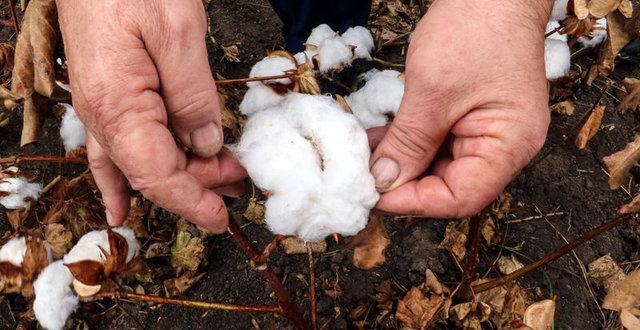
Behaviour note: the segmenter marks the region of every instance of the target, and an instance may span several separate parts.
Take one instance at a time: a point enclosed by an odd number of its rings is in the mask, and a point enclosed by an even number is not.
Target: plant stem
[[[154,303],[168,305],[173,305],[193,308],[213,310],[219,310],[232,312],[251,313],[260,313],[283,314],[282,310],[279,306],[261,305],[253,305],[231,304],[215,303],[198,301],[175,299],[152,295],[147,295],[132,293],[114,292],[112,293],[100,293],[85,299],[85,301],[93,301],[103,299],[111,299],[116,301],[121,300],[125,300]]]
[[[9,164],[18,164],[24,162],[55,162],[75,164],[88,164],[87,159],[78,157],[51,156],[34,155],[21,155],[17,156],[12,156],[0,158],[0,165]]]
[[[296,73],[289,73],[287,74],[275,75],[271,76],[257,77],[242,78],[236,79],[229,79],[219,80],[215,81],[216,85],[239,84],[248,82],[257,81],[261,81],[279,79],[287,78],[291,79],[296,77]]]
[[[284,286],[279,278],[267,264],[264,264],[264,267],[258,267],[256,268],[266,280],[272,288],[278,300],[279,305],[281,309],[281,314],[289,319],[297,329],[309,329],[308,325],[293,305],[289,295]],[[248,258],[255,263],[260,260],[260,254],[255,248],[249,240],[243,233],[240,228],[231,215],[230,216],[228,231],[236,243],[243,251]]]
[[[19,34],[20,30],[15,9],[15,6],[13,0],[8,0],[10,11],[11,17],[13,22],[13,26],[17,34]]]
[[[483,210],[478,214],[470,218],[469,222],[468,241],[467,239],[466,249],[467,253],[463,267],[462,281],[460,285],[460,289],[457,296],[460,299],[465,302],[473,300],[474,293],[472,289],[472,282],[477,279],[477,267],[479,260],[479,247],[481,235],[481,231],[486,221],[487,217],[486,212]]]
[[[310,275],[309,284],[309,297],[311,317],[312,329],[317,330],[317,308],[316,289],[315,285],[316,285],[314,264],[313,253],[311,243],[308,242],[306,243],[308,259],[309,277]]]
[[[634,214],[625,214],[617,217],[613,220],[590,230],[585,233],[580,237],[568,244],[558,249],[538,260],[516,271],[504,276],[491,281],[476,285],[472,287],[474,293],[478,293],[492,289],[517,279],[532,271],[553,261],[567,254],[580,245],[601,234],[609,230],[627,222],[635,218]]]
[[[260,266],[261,265],[266,264],[271,253],[277,249],[277,248],[280,244],[285,238],[285,236],[281,235],[276,235],[272,241],[266,246],[262,254],[260,255],[256,261],[256,266]]]

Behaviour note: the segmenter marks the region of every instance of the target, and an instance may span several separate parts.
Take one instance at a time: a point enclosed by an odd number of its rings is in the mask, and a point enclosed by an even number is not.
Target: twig
[[[216,85],[239,84],[248,82],[269,80],[289,78],[290,79],[294,79],[298,75],[295,73],[286,73],[288,74],[275,75],[271,76],[255,77],[244,78],[232,79],[216,80]]]
[[[405,64],[403,64],[395,63],[383,60],[379,58],[373,57],[373,61],[378,63],[384,65],[392,67],[404,68],[405,66]]]
[[[469,223],[468,240],[466,246],[467,251],[463,268],[462,279],[458,296],[464,302],[473,301],[474,293],[472,289],[472,284],[477,278],[477,267],[479,260],[479,247],[482,228],[483,228],[487,218],[485,210],[470,218]]]
[[[551,262],[561,257],[570,252],[578,246],[599,235],[615,227],[634,219],[634,214],[625,214],[617,217],[613,220],[588,231],[580,237],[568,244],[556,250],[542,258],[516,271],[504,276],[491,281],[479,284],[472,287],[474,292],[477,293],[483,292],[494,288],[515,280],[534,270]]]
[[[559,26],[545,34],[545,38],[546,38],[552,35],[557,32],[558,32],[563,28],[564,28],[563,24],[560,24]]]
[[[528,221],[537,220],[543,219],[548,217],[559,216],[564,215],[564,212],[550,212],[552,213],[543,214],[535,216],[531,216],[523,218],[516,219],[505,221],[506,224],[512,224],[524,222]]]
[[[218,310],[234,312],[251,313],[266,313],[283,315],[283,311],[281,307],[277,306],[263,305],[251,305],[233,304],[215,303],[199,301],[175,299],[160,296],[121,292],[112,292],[110,293],[99,293],[91,297],[85,298],[82,301],[89,302],[104,299],[110,299],[116,301],[122,300],[154,303],[168,305],[173,305],[193,308],[213,310]]]
[[[309,297],[311,317],[312,329],[317,330],[317,302],[316,298],[315,277],[315,273],[313,256],[313,252],[312,248],[311,243],[308,242],[306,243],[308,259],[309,275],[310,276],[309,281]]]
[[[266,263],[267,262],[270,255],[273,251],[275,251],[280,244],[285,238],[285,236],[281,235],[276,235],[272,241],[266,246],[263,252],[256,261],[256,266],[260,266]]]
[[[292,303],[289,295],[281,281],[271,268],[266,264],[263,265],[265,266],[256,268],[270,285],[278,300],[279,306],[281,310],[281,314],[286,317],[292,322],[294,326],[300,329],[308,329],[309,327],[298,311],[295,308]],[[228,231],[236,243],[243,251],[248,258],[255,263],[260,260],[260,254],[251,243],[247,237],[243,233],[240,228],[231,215],[230,216]]]
[[[24,162],[56,162],[74,164],[88,164],[87,159],[78,157],[51,156],[34,155],[21,155],[17,156],[12,156],[0,158],[0,165],[11,164],[18,164]]]
[[[15,30],[17,34],[20,32],[19,23],[18,25],[17,17],[13,0],[8,0],[10,11],[10,13],[12,18],[14,30]]]

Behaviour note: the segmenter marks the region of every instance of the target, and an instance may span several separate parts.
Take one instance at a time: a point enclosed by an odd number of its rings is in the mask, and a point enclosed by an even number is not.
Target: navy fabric
[[[283,22],[283,33],[285,40],[287,50],[293,53],[296,53],[303,50],[303,45],[313,28],[323,23],[327,24],[336,31],[340,32],[344,32],[347,28],[355,26],[365,26],[366,28],[371,6],[371,0],[268,0],[274,9]]]

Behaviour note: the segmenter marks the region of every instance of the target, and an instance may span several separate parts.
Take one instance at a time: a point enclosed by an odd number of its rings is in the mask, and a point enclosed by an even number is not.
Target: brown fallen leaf
[[[619,207],[618,212],[621,214],[635,213],[640,211],[640,194],[637,194],[632,200],[632,201]]]
[[[171,266],[178,269],[184,269],[196,272],[204,256],[204,246],[200,237],[193,237],[188,231],[179,231],[174,244],[171,248]]]
[[[601,257],[592,262],[588,266],[588,270],[587,274],[589,278],[602,287],[608,292],[627,276],[624,272],[611,256],[608,254]]]
[[[136,238],[145,238],[149,237],[144,220],[145,213],[144,206],[144,200],[140,198],[136,197],[131,197],[130,202],[130,209],[128,214],[123,224],[123,226],[133,229]]]
[[[534,303],[527,308],[524,314],[523,321],[524,324],[533,330],[546,330],[551,329],[552,324],[555,316],[555,312],[556,304],[555,299],[547,299]]]
[[[481,330],[482,328],[481,323],[487,321],[491,315],[491,307],[487,304],[483,302],[467,302],[452,306],[449,310],[449,318],[454,321],[456,325],[465,329]]]
[[[434,320],[444,305],[445,301],[440,295],[434,294],[427,298],[420,289],[416,287],[412,287],[410,291],[405,296],[398,304],[395,316],[406,328],[413,329],[426,329]]]
[[[51,248],[53,259],[60,259],[68,252],[72,245],[73,233],[65,228],[62,224],[56,223],[50,223],[45,228],[45,240]]]
[[[466,253],[466,246],[467,236],[469,228],[469,219],[468,218],[455,221],[450,221],[447,226],[444,238],[438,247],[449,250],[458,260],[463,260]]]
[[[165,290],[166,296],[170,298],[176,296],[181,295],[185,293],[197,282],[204,277],[205,273],[195,275],[190,272],[188,272],[177,278],[167,279],[163,283]]]
[[[157,242],[149,245],[144,255],[144,258],[147,259],[159,257],[164,257],[169,256],[171,252],[171,248],[169,247],[168,243],[161,242]]]
[[[624,182],[632,166],[634,166],[640,159],[640,134],[638,134],[633,141],[627,144],[624,149],[613,154],[602,158],[609,172],[609,185],[610,189],[615,189],[621,186]]]
[[[259,202],[253,197],[251,197],[245,210],[243,214],[244,217],[254,223],[261,225],[265,223],[265,209],[264,202]]]
[[[632,6],[629,0],[591,0],[589,4],[589,13],[594,17],[598,18],[602,18],[616,10],[620,7],[623,7],[623,11],[627,12]]]
[[[567,100],[562,102],[556,103],[551,106],[550,105],[550,110],[554,113],[561,115],[571,115],[573,114],[575,110],[575,106],[573,102],[569,100]]]
[[[359,233],[348,243],[347,247],[354,249],[353,258],[353,263],[356,267],[367,270],[378,266],[384,263],[386,259],[385,254],[385,250],[391,242],[385,227],[382,217],[378,215],[372,214],[366,227]]]
[[[626,77],[623,81],[623,95],[621,95],[623,98],[618,108],[621,113],[628,111],[640,110],[640,79]]]
[[[281,246],[282,246],[286,254],[290,255],[293,254],[306,254],[307,250],[306,243],[296,237],[288,237],[281,241]],[[326,251],[327,246],[326,241],[322,240],[320,241],[311,243],[312,252],[317,253],[322,253]]]
[[[241,132],[241,126],[239,120],[239,116],[237,115],[225,105],[228,98],[224,93],[220,92],[219,91],[218,95],[221,117],[223,127],[228,129],[231,134],[235,140],[239,139]]]
[[[635,36],[634,31],[629,31],[626,27],[627,23],[632,19],[626,19],[620,12],[614,12],[607,15],[607,25],[608,37],[604,42],[600,50],[597,69],[599,74],[607,76],[613,71],[615,64],[615,59],[622,48],[628,44]]]
[[[514,255],[509,256],[503,256],[499,258],[497,262],[497,266],[501,273],[505,275],[509,274],[518,270],[519,269],[524,267],[524,265],[516,259]]]
[[[10,43],[6,42],[2,42],[0,45],[0,78],[4,79],[8,77],[8,76],[12,71],[14,63],[14,53],[15,49]]]
[[[239,50],[237,44],[233,44],[228,46],[224,46],[220,45],[223,50],[223,58],[228,61],[231,62],[235,62],[239,63],[240,59],[238,58],[239,54]]]
[[[623,309],[620,313],[620,320],[621,324],[625,329],[634,330],[640,329],[640,319],[629,310],[627,309]]]
[[[606,296],[602,304],[603,308],[611,310],[620,311],[623,309],[628,309],[640,306],[640,271],[637,270],[627,275],[625,279],[621,281],[613,288],[609,292]]]
[[[598,131],[601,125],[602,120],[605,110],[605,106],[601,105],[597,105],[591,112],[583,123],[574,141],[577,148],[581,150],[585,148],[588,142]]]
[[[572,9],[573,13],[577,18],[582,20],[583,19],[587,18],[589,14],[589,8],[587,2],[587,0],[574,0]]]

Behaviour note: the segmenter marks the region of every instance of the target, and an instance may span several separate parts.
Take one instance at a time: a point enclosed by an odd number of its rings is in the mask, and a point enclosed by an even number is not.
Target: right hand
[[[87,148],[90,167],[103,196],[109,224],[115,227],[123,222],[129,210],[129,196],[126,182],[156,204],[214,232],[224,231],[229,221],[224,201],[210,188],[239,181],[247,174],[229,151],[222,149],[223,137],[216,86],[210,71],[205,44],[206,18],[201,0],[164,0],[142,1],[92,0],[56,0],[65,48],[74,106],[80,118],[88,128]],[[173,138],[185,145],[198,157],[188,156]]]

